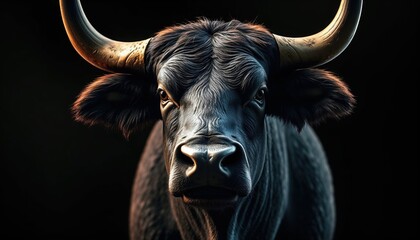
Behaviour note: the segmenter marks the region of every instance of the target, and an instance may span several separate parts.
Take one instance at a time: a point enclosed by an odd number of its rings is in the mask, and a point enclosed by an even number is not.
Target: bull
[[[72,45],[85,60],[94,66],[110,73],[95,80],[82,91],[72,107],[75,120],[90,125],[98,124],[119,129],[126,137],[150,123],[154,124],[141,157],[133,186],[130,213],[130,238],[135,239],[332,239],[335,226],[335,208],[332,178],[323,147],[310,125],[331,118],[337,119],[351,113],[355,100],[345,83],[334,73],[316,68],[336,58],[350,43],[358,26],[363,0],[342,0],[336,16],[326,28],[311,36],[291,38],[274,34],[262,25],[234,20],[226,22],[203,18],[164,29],[151,38],[134,42],[123,42],[110,39],[97,32],[88,21],[78,0],[60,0],[61,11],[65,28]]]

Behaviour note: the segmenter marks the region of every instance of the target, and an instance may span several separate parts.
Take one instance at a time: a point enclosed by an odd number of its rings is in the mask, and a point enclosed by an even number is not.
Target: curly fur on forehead
[[[220,79],[220,77],[212,76],[213,73],[223,77],[224,82],[230,86],[240,86],[244,84],[242,81],[257,71],[263,70],[268,75],[270,65],[274,63],[277,56],[277,45],[272,35],[264,26],[250,23],[244,23],[234,20],[228,22],[218,21],[212,21],[205,18],[201,18],[196,21],[167,28],[158,33],[149,44],[146,54],[146,60],[149,72],[152,72],[154,76],[158,75],[163,66],[170,68],[167,74],[170,74],[169,78],[176,79],[176,84],[186,87],[200,80]]]

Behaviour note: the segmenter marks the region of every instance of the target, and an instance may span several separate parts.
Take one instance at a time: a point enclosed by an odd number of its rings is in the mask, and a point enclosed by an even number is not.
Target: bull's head
[[[88,86],[81,94],[73,107],[76,119],[89,124],[99,123],[118,128],[127,136],[144,123],[159,120],[163,120],[164,156],[169,179],[169,190],[175,197],[182,197],[185,203],[206,207],[215,206],[225,206],[250,193],[260,177],[265,161],[265,144],[267,133],[264,119],[267,114],[275,115],[300,129],[307,122],[314,122],[330,117],[339,117],[349,113],[354,102],[352,95],[338,77],[326,71],[310,68],[324,64],[338,56],[349,44],[356,30],[360,16],[362,0],[343,0],[335,18],[322,32],[306,37],[290,38],[272,34],[262,26],[235,21],[223,22],[203,19],[163,30],[151,39],[135,42],[118,42],[105,37],[99,33],[90,25],[83,12],[79,0],[61,0],[61,10],[67,33],[73,45],[82,57],[98,68],[114,73],[100,78]]]

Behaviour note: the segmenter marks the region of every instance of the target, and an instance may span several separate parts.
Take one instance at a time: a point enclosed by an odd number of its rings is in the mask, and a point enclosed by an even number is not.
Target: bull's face
[[[249,194],[261,175],[265,158],[265,136],[264,121],[270,62],[275,61],[276,42],[270,33],[259,27],[245,24],[235,21],[229,23],[219,22],[203,21],[173,28],[158,34],[149,44],[147,61],[153,63],[149,65],[150,71],[154,72],[164,135],[164,156],[169,177],[169,191],[176,197],[181,197],[185,203],[206,207],[224,207]]]
[[[262,174],[266,160],[266,139],[270,132],[266,131],[264,119],[267,112],[300,129],[307,122],[315,122],[329,117],[336,118],[347,114],[351,111],[354,100],[347,88],[339,78],[326,71],[308,68],[326,63],[336,57],[347,47],[357,27],[362,1],[356,0],[351,1],[343,0],[334,21],[321,32],[307,37],[289,38],[273,34],[262,26],[234,21],[229,22],[211,21],[205,19],[163,30],[153,38],[132,43],[119,42],[106,38],[94,30],[85,17],[78,0],[60,0],[61,7],[66,29],[74,46],[85,59],[98,68],[117,73],[101,77],[87,87],[80,95],[73,107],[76,120],[89,124],[102,124],[120,129],[127,136],[146,122],[163,121],[163,145],[166,168],[169,175],[169,191],[176,197],[181,197],[185,203],[201,207],[225,207],[250,194]]]
[[[240,197],[248,195],[260,176],[265,157],[265,133],[264,129],[265,97],[267,90],[267,75],[265,70],[256,59],[248,55],[237,53],[235,58],[229,60],[218,58],[200,63],[188,60],[198,58],[193,55],[175,55],[164,63],[158,74],[158,94],[160,98],[160,107],[164,128],[164,139],[166,167],[169,174],[169,190],[174,196],[181,197],[185,203],[203,206],[222,206],[233,203]],[[228,68],[237,68],[235,64],[244,68],[241,74],[236,73]],[[184,76],[191,76],[188,80],[183,79]],[[200,69],[199,73],[190,69]]]

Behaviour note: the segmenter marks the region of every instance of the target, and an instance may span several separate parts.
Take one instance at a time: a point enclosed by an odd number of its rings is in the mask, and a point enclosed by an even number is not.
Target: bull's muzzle
[[[234,203],[238,198],[249,194],[252,186],[248,161],[244,149],[240,143],[224,137],[216,137],[202,137],[190,140],[177,146],[174,157],[172,166],[170,173],[169,188],[173,195],[177,197],[182,197],[185,203],[206,207],[218,205],[225,205]]]
[[[200,170],[197,169],[206,169],[206,172],[211,172],[215,174],[224,175],[228,177],[231,173],[230,168],[239,162],[241,157],[240,153],[236,151],[236,147],[234,145],[220,144],[194,144],[192,145],[183,145],[180,150],[181,150],[182,154],[179,159],[184,164],[189,165],[186,172],[186,176],[190,176],[194,174]]]

